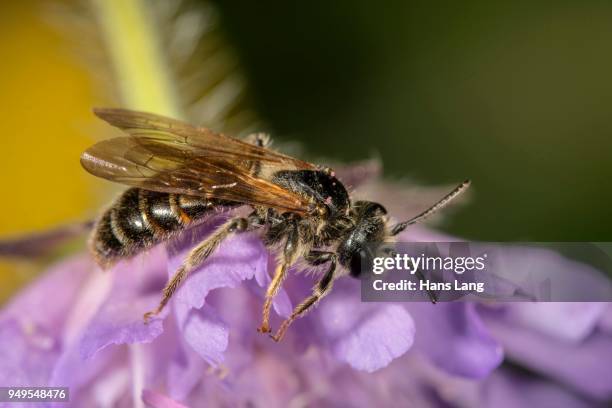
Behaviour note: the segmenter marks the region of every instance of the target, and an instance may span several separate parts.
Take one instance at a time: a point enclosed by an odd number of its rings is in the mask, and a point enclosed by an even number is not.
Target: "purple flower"
[[[73,406],[142,406],[161,407],[237,405],[295,406],[312,405],[335,406],[407,405],[414,406],[525,406],[553,402],[559,406],[582,406],[611,397],[612,309],[606,304],[509,304],[495,307],[474,303],[361,303],[358,281],[342,278],[316,309],[297,321],[280,344],[256,332],[261,318],[261,307],[273,259],[255,233],[237,235],[225,241],[208,261],[188,277],[162,314],[145,326],[142,315],[156,306],[165,283],[192,246],[208,234],[221,218],[183,233],[179,239],[102,272],[86,254],[60,262],[22,292],[0,312],[0,384],[20,386],[69,386]],[[274,302],[274,327],[311,291],[312,278],[295,270]],[[563,273],[585,273],[584,267],[545,252],[535,252],[533,259],[545,267],[553,266]],[[441,235],[417,226],[402,236],[402,240],[449,240]],[[531,372],[534,379],[503,364],[506,360]],[[366,166],[363,174],[354,177],[355,183],[362,183],[375,168]]]
[[[487,327],[500,341],[509,360],[565,385],[567,388],[594,399],[603,400],[612,398],[612,333],[601,329],[601,323],[609,305],[605,303],[544,303],[542,304],[512,304],[501,310],[483,310]]]

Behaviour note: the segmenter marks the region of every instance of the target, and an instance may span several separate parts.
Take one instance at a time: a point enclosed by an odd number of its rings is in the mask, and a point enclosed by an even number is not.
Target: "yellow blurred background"
[[[102,104],[100,97],[96,98],[93,84],[85,66],[75,57],[62,34],[48,22],[45,2],[37,0],[4,3],[0,16],[0,57],[3,62],[0,77],[0,103],[2,119],[2,159],[0,163],[0,181],[3,191],[0,209],[0,237],[15,236],[89,218],[94,214],[96,195],[91,193],[96,182],[80,168],[79,155],[93,140],[92,131],[96,125],[90,107]],[[1,260],[0,265],[0,302],[17,287],[28,281],[38,268],[30,262]]]

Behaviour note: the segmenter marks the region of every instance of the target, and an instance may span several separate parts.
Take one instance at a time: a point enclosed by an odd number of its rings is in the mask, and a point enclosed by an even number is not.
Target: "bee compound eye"
[[[367,251],[361,250],[353,255],[350,260],[349,272],[351,277],[357,278],[361,277],[363,269],[367,264],[368,261],[367,256]]]

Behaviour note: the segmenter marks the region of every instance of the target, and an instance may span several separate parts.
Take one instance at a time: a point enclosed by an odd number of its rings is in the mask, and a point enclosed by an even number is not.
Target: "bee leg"
[[[278,292],[286,276],[287,269],[294,263],[296,257],[299,244],[299,236],[297,226],[294,224],[287,236],[283,252],[283,260],[277,268],[275,274],[266,291],[265,299],[262,311],[262,324],[257,330],[258,332],[265,333],[269,333],[271,330],[269,322],[273,299]]]
[[[252,214],[247,218],[237,217],[230,220],[220,227],[210,236],[191,250],[191,251],[183,263],[167,284],[163,290],[163,296],[158,306],[155,310],[145,313],[144,318],[145,324],[154,316],[160,313],[181,284],[191,271],[203,263],[216,249],[223,240],[233,233],[238,233],[246,231],[260,224],[260,220],[256,215]]]
[[[259,147],[267,147],[271,144],[271,140],[269,135],[265,133],[253,133],[246,136],[245,141],[249,143],[253,144]]]
[[[437,295],[433,290],[427,289],[426,290],[427,294],[432,304],[436,304],[438,300]],[[416,270],[415,274],[419,281],[424,281],[427,279],[420,268]],[[390,257],[396,257],[394,256],[398,253],[394,251],[395,250],[389,248],[382,251]]]
[[[307,298],[298,305],[295,308],[290,317],[283,322],[274,336],[271,336],[274,341],[280,341],[289,327],[297,318],[301,317],[311,308],[315,305],[326,295],[331,291],[333,284],[335,268],[336,268],[336,255],[332,253],[319,251],[311,251],[309,255],[306,259],[309,263],[316,264],[320,264],[326,261],[330,261],[330,267],[320,280],[318,281],[313,289],[312,295]],[[311,255],[316,258],[312,259],[312,261],[308,259]]]
[[[332,252],[315,250],[310,250],[304,258],[307,263],[314,266],[320,265],[324,263],[332,261],[335,262],[336,254]]]
[[[426,292],[432,304],[436,304],[438,300],[437,295],[433,290],[427,289],[426,288]],[[426,280],[425,276],[421,270],[422,269],[417,269],[415,273],[420,282],[425,281],[427,281]]]

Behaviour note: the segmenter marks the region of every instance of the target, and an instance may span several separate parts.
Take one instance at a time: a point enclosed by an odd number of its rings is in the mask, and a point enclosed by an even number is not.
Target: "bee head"
[[[376,248],[382,244],[387,236],[386,231],[386,225],[387,221],[386,217],[387,211],[381,204],[368,201],[358,201],[354,203],[352,214],[354,221],[354,227],[349,231],[341,242],[338,248],[339,260],[342,265],[349,270],[351,276],[356,277],[360,277],[362,270],[368,269],[364,266],[372,262],[372,258]]]

